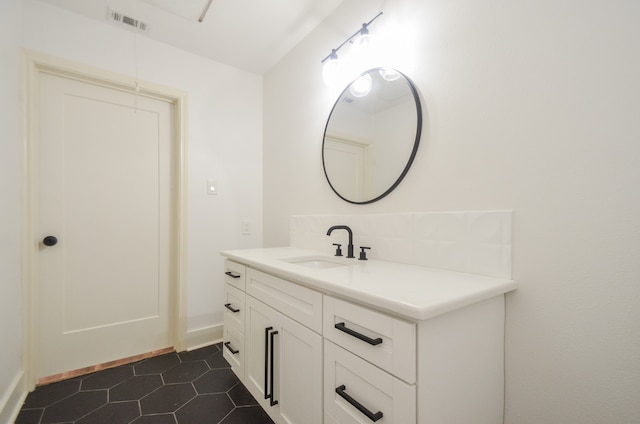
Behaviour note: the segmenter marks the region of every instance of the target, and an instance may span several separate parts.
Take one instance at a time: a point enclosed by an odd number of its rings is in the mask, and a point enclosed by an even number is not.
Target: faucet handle
[[[366,251],[364,250],[368,250],[372,248],[370,247],[361,246],[360,248],[361,250],[359,257],[359,260],[368,260],[367,256],[366,255]]]
[[[341,244],[335,243],[332,244],[335,246],[336,246],[336,251],[335,256],[342,256]]]

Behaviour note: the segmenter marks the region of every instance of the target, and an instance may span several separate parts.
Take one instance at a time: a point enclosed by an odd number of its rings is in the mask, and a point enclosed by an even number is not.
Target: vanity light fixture
[[[368,23],[363,23],[361,28],[353,34],[337,47],[331,50],[331,53],[320,62],[324,64],[323,71],[323,78],[325,82],[330,85],[336,79],[340,64],[338,57],[338,51],[348,43],[354,44],[359,47],[366,45],[370,42],[370,35],[368,27],[379,17],[384,13],[380,12],[372,19]]]

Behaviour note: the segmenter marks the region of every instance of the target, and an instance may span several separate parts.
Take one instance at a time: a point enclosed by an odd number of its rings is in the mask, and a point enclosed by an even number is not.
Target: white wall
[[[191,331],[222,324],[223,272],[222,259],[218,253],[224,249],[261,246],[262,240],[262,189],[261,185],[262,161],[262,77],[196,56],[102,22],[90,20],[78,15],[32,0],[24,0],[24,47],[51,55],[126,75],[182,90],[188,94],[189,239],[188,250],[188,330]],[[217,179],[220,192],[216,195],[206,195],[206,179]],[[244,218],[252,224],[252,235],[241,236],[241,222]]]
[[[320,148],[325,122],[337,92],[322,86],[320,60],[376,12],[382,2],[349,0],[264,77],[264,234],[266,246],[287,245],[291,214],[367,214],[384,212],[513,209],[513,274],[520,284],[519,290],[507,297],[506,360],[506,424],[580,423],[588,424],[640,422],[640,314],[640,218],[640,83],[640,2],[634,1],[577,0],[528,2],[503,0],[385,0],[384,14],[374,31],[387,34],[388,48],[379,48],[379,63],[399,68],[414,80],[423,97],[425,124],[423,140],[412,169],[395,192],[375,204],[360,206],[347,204],[334,195],[323,177]]]
[[[3,0],[0,4],[0,94],[0,126],[2,132],[0,138],[0,332],[2,339],[0,354],[0,422],[11,412],[10,396],[17,390],[22,392],[22,387],[15,387],[21,373],[22,329],[21,249],[21,225],[22,198],[21,194],[22,150],[21,137],[22,131],[20,103],[20,53],[19,44],[21,33],[21,0]]]

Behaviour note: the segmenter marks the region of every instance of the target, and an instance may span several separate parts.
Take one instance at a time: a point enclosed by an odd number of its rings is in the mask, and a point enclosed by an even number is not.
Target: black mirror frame
[[[419,94],[412,80],[403,73],[392,68],[382,67],[367,69],[359,75],[341,92],[332,108],[326,123],[323,137],[322,150],[323,170],[327,181],[332,190],[338,197],[347,202],[353,204],[367,204],[375,202],[385,197],[397,187],[407,174],[416,156],[421,137],[422,129],[422,108]],[[327,130],[333,113],[341,98],[353,83],[359,78],[371,72],[378,71],[382,69],[392,69],[403,77],[408,84],[415,101],[417,117],[416,126],[416,135],[412,151],[406,165],[400,175],[392,185],[384,192],[380,195],[372,199],[360,202],[347,199],[338,192],[331,183],[326,168],[324,152],[324,146],[327,134]]]

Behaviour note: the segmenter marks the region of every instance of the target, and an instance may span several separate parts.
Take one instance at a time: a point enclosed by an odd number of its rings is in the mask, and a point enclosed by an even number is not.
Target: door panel
[[[44,377],[172,346],[170,327],[171,223],[171,105],[166,102],[43,73],[40,78],[39,127],[39,236],[55,235],[59,241],[56,246],[40,246],[39,312],[39,376]]]
[[[290,424],[321,424],[323,420],[322,387],[322,337],[309,329],[282,315],[279,331],[280,339],[278,356],[280,366],[276,369],[279,380],[275,394],[279,400],[279,414],[281,418],[280,422]]]
[[[265,361],[265,349],[267,346],[267,336],[265,329],[270,327],[277,330],[277,323],[276,312],[272,309],[250,296],[246,296],[245,308],[246,312],[245,319],[246,325],[245,336],[245,367],[246,379],[245,384],[247,388],[258,402],[267,412],[275,420],[273,409],[270,404],[270,400],[265,398],[265,374],[266,370]]]
[[[324,143],[324,163],[327,175],[331,176],[331,183],[334,189],[344,197],[356,201],[362,201],[366,199],[369,191],[368,170],[370,166],[369,149],[369,145],[327,136]]]
[[[305,327],[252,297],[246,296],[246,386],[275,422],[285,424],[321,424],[323,419],[322,404],[322,336]],[[270,326],[278,334],[274,337],[273,396],[278,403],[272,406],[270,400],[265,400],[265,351],[266,335],[264,330]],[[270,392],[270,387],[266,390]]]

